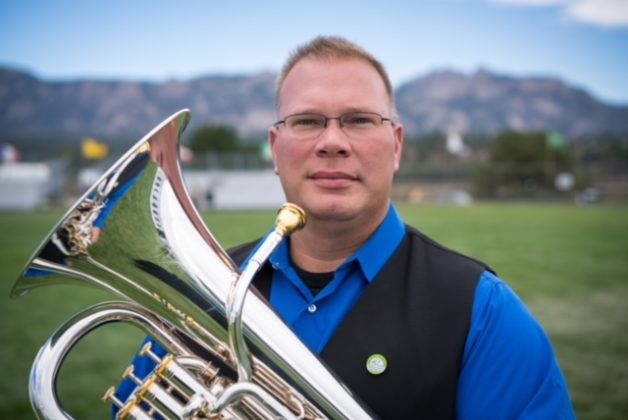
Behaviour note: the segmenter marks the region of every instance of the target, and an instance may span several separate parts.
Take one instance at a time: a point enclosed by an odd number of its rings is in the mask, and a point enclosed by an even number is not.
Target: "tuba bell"
[[[124,375],[137,383],[136,389],[125,402],[117,399],[114,387],[106,391],[104,399],[119,407],[117,418],[148,419],[157,416],[165,418],[338,418],[359,419],[372,417],[369,411],[295,335],[251,285],[252,279],[282,239],[305,224],[305,215],[301,209],[289,202],[280,209],[274,226],[241,267],[237,266],[207,228],[193,204],[184,184],[178,158],[180,136],[191,118],[189,110],[181,110],[162,122],[131,148],[86,192],[58,223],[36,251],[12,289],[11,297],[21,296],[34,288],[64,280],[96,285],[122,297],[121,301],[100,303],[74,316],[54,332],[38,353],[31,370],[29,392],[33,409],[38,418],[71,418],[60,403],[56,387],[57,375],[65,358],[77,342],[102,325],[119,322],[135,325],[159,342],[169,353],[159,358],[148,345],[139,352],[156,363],[155,371],[141,380],[128,368]]]

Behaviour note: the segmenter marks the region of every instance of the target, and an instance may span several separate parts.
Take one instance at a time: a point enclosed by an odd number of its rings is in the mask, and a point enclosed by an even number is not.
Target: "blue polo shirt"
[[[462,361],[458,387],[457,409],[458,417],[464,419],[494,418],[499,419],[528,417],[537,419],[575,418],[565,381],[548,338],[539,324],[511,288],[489,271],[485,271],[478,282],[473,307],[471,324]],[[373,280],[399,246],[406,233],[405,226],[395,207],[391,204],[388,214],[380,226],[366,243],[337,269],[331,282],[314,297],[290,264],[288,241],[284,241],[269,260],[274,268],[270,302],[286,322],[314,353],[320,354],[341,322],[365,289]]]
[[[269,258],[274,270],[270,298],[271,305],[279,312],[284,320],[308,346],[316,355],[321,352],[341,322],[366,288],[373,280],[401,243],[405,235],[405,227],[393,205],[381,225],[366,243],[352,256],[339,266],[329,284],[314,297],[293,268],[289,254],[289,240],[283,241],[274,254]]]
[[[500,419],[523,418],[546,419],[571,419],[575,417],[565,381],[548,338],[540,325],[510,287],[492,273],[485,271],[479,280],[473,305],[471,323],[462,360],[457,393],[457,411],[459,419]],[[319,355],[345,316],[399,246],[406,233],[405,226],[395,207],[391,204],[388,214],[380,226],[363,246],[337,269],[330,283],[314,296],[296,273],[290,260],[288,241],[284,241],[269,259],[274,269],[270,302],[284,320],[315,354]],[[140,378],[152,370],[152,362],[136,357],[134,363]],[[130,393],[134,385],[126,383],[119,388],[118,395],[124,400]]]

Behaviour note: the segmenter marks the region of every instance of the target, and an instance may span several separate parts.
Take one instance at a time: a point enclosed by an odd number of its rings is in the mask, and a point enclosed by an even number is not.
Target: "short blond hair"
[[[303,59],[308,57],[324,59],[355,59],[362,60],[371,65],[381,77],[390,100],[391,111],[396,115],[396,109],[394,97],[394,91],[387,72],[383,64],[367,51],[358,45],[342,37],[334,36],[318,36],[309,42],[298,47],[288,58],[281,70],[277,78],[276,87],[276,100],[277,106],[279,106],[281,89],[288,75],[297,63]]]

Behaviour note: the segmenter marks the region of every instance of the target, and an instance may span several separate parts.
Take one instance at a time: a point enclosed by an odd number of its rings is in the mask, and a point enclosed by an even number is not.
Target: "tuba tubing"
[[[188,353],[176,337],[169,333],[157,317],[134,304],[123,302],[105,302],[91,307],[72,317],[56,330],[38,352],[31,371],[29,382],[29,392],[33,409],[37,417],[41,419],[72,419],[70,415],[64,411],[59,401],[56,389],[56,380],[63,361],[77,343],[88,334],[101,326],[115,322],[123,322],[135,325],[148,332],[161,342],[169,343],[169,347],[183,355]]]
[[[93,306],[79,313],[67,321],[51,336],[40,350],[33,364],[29,381],[29,392],[33,409],[39,419],[73,419],[61,406],[56,389],[56,378],[63,362],[74,346],[84,337],[96,329],[110,323],[122,322],[134,325],[142,329],[162,343],[166,343],[170,352],[178,354],[181,364],[193,371],[202,372],[207,364],[191,354],[175,335],[170,333],[167,325],[163,324],[159,318],[135,304],[126,302],[105,302]],[[230,386],[217,398],[206,392],[198,382],[191,377],[187,377],[188,384],[194,387],[195,391],[208,401],[212,401],[211,411],[235,417],[238,413],[229,409],[229,405],[247,395],[252,395],[273,414],[281,418],[292,419],[297,417],[278,402],[260,387],[248,382],[237,383]],[[132,416],[141,418],[145,415],[135,406],[128,408]]]
[[[277,217],[276,226],[263,240],[240,270],[215,239],[200,217],[184,184],[178,160],[179,139],[190,119],[190,111],[182,110],[163,121],[120,158],[77,202],[58,223],[36,251],[12,290],[12,297],[20,296],[39,286],[72,281],[101,287],[123,298],[124,302],[104,303],[90,308],[70,319],[55,332],[41,349],[33,365],[29,387],[34,412],[41,418],[71,418],[63,409],[55,388],[57,375],[64,359],[79,340],[99,326],[113,322],[126,322],[143,329],[167,349],[170,354],[161,359],[149,349],[143,352],[157,363],[156,370],[143,381],[127,369],[124,374],[139,386],[127,401],[118,401],[111,389],[105,394],[120,410],[119,418],[149,418],[154,411],[168,418],[188,418],[200,415],[212,416],[219,413],[228,418],[372,418],[370,412],[298,338],[256,291],[249,293],[252,279],[282,239],[306,222],[302,211],[292,204],[284,206]],[[163,390],[164,381],[177,391],[174,397]],[[153,408],[149,412],[143,408],[145,403]]]

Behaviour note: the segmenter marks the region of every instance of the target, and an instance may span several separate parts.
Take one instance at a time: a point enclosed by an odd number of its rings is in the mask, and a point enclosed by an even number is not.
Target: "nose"
[[[315,149],[318,156],[324,157],[349,156],[351,152],[351,145],[349,139],[344,131],[341,127],[340,122],[336,117],[328,119],[326,127],[319,137],[318,137]]]

